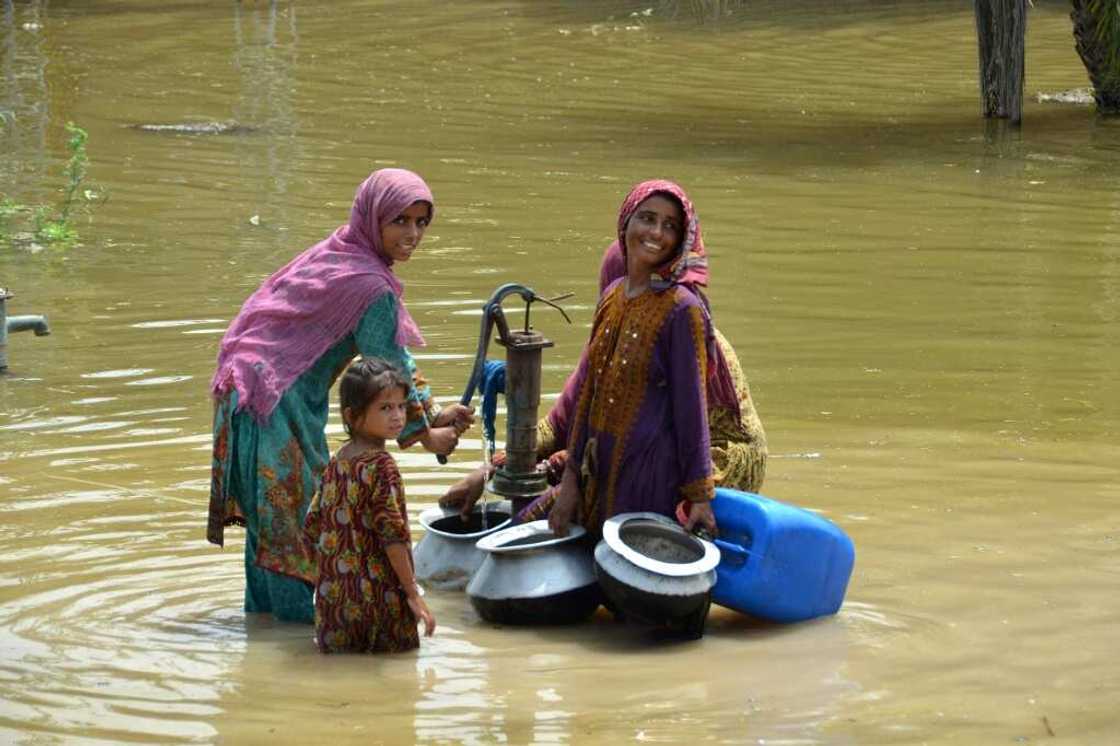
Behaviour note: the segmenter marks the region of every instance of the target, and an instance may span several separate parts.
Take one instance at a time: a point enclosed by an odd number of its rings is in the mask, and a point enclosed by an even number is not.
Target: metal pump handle
[[[555,302],[572,296],[570,292],[551,299],[541,298],[529,287],[516,283],[506,283],[497,288],[483,306],[479,338],[473,368],[460,400],[460,405],[469,406],[480,383],[490,338],[495,324],[498,328],[499,340],[503,343],[508,343],[510,339],[510,330],[501,305],[502,301],[511,294],[518,294],[526,302],[525,323],[525,331],[529,331],[529,311],[532,302],[538,301],[557,309],[570,325],[571,320],[565,311]],[[440,453],[437,457],[440,464],[445,464],[448,458]]]

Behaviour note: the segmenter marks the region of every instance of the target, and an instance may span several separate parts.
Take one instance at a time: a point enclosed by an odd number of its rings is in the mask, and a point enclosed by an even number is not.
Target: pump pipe
[[[51,334],[46,315],[27,315],[7,316],[6,301],[15,296],[6,289],[0,286],[0,373],[8,368],[7,347],[9,334],[29,330],[34,332],[35,336],[45,336]]]

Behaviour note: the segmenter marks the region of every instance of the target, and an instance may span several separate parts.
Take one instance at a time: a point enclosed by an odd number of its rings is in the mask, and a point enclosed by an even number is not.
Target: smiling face
[[[402,431],[406,423],[406,391],[398,386],[390,386],[379,392],[361,413],[354,413],[349,407],[342,412],[349,426],[351,436],[355,441],[378,442],[396,438]]]
[[[684,216],[682,208],[674,199],[656,193],[640,203],[627,223],[624,236],[628,264],[635,261],[643,271],[651,271],[673,258],[684,236]]]
[[[431,210],[427,202],[417,201],[408,207],[392,220],[381,227],[381,239],[382,251],[387,258],[395,262],[407,262],[419,244],[430,221]]]

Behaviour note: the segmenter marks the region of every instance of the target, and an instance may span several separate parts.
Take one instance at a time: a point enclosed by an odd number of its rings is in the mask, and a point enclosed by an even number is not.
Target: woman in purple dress
[[[709,401],[737,401],[715,340],[706,301],[697,286],[707,279],[707,264],[692,205],[681,187],[669,181],[646,181],[634,187],[623,202],[618,221],[618,242],[626,267],[625,275],[608,285],[599,301],[590,336],[577,369],[565,387],[563,420],[567,423],[567,459],[549,516],[550,529],[561,535],[574,520],[597,535],[605,519],[623,512],[650,511],[671,516],[680,499],[690,501],[689,528],[698,523],[714,532],[716,528],[710,505],[714,487],[707,414]]]
[[[765,432],[753,402],[749,386],[735,351],[713,325],[714,343],[709,339],[702,350],[707,359],[706,404],[714,485],[756,492],[764,479],[768,451]],[[665,268],[665,274],[700,298],[707,318],[708,306],[703,290],[708,285],[708,271],[699,221],[687,196],[680,187],[670,182],[647,182],[636,186],[623,208],[622,222],[627,225],[638,204],[653,194],[660,193],[681,206],[685,224],[680,255],[675,268]],[[555,502],[556,490],[568,460],[569,425],[577,404],[579,381],[577,372],[570,377],[550,411],[537,424],[537,457],[553,488],[521,513],[517,520],[528,521],[546,517]],[[458,509],[466,516],[483,493],[485,483],[495,467],[504,463],[505,451],[500,451],[490,466],[477,469],[452,486],[440,500],[441,507]],[[605,251],[600,271],[600,297],[627,275],[627,259],[622,240],[615,240]]]

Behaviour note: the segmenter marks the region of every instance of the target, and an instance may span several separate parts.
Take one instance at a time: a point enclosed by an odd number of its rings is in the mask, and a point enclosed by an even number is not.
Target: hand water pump
[[[505,392],[507,412],[506,462],[495,471],[487,489],[494,494],[510,499],[515,514],[548,489],[546,475],[537,469],[537,425],[541,386],[542,350],[554,344],[530,326],[530,311],[532,302],[540,302],[555,308],[571,323],[567,313],[555,302],[571,297],[571,292],[551,299],[542,298],[525,285],[510,283],[498,287],[484,306],[478,346],[472,372],[461,398],[461,404],[469,405],[475,391],[481,384],[488,345],[495,325],[498,331],[498,343],[506,348]],[[526,303],[523,329],[510,330],[501,303],[511,294],[518,294]]]

